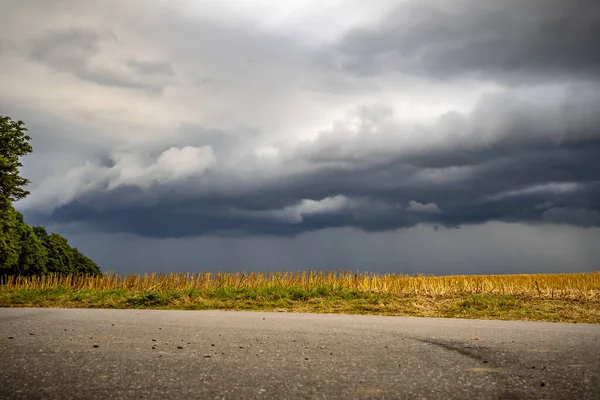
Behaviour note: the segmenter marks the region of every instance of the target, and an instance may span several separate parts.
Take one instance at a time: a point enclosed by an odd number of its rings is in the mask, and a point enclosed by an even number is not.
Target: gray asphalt
[[[600,325],[489,321],[471,320],[277,313],[201,311],[101,310],[48,309],[0,309],[0,399],[99,399],[103,398],[170,399],[414,399],[513,399],[528,398],[600,399]]]

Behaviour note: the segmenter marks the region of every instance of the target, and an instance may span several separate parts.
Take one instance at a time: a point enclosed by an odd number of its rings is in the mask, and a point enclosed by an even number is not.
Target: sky
[[[25,121],[35,152],[24,159],[23,175],[31,180],[29,197],[14,204],[28,222],[62,234],[103,269],[118,272],[336,270],[440,274],[598,271],[600,262],[600,61],[596,40],[600,35],[600,3],[596,0],[369,0],[250,0],[242,1],[190,0],[3,0],[0,5],[0,114]]]

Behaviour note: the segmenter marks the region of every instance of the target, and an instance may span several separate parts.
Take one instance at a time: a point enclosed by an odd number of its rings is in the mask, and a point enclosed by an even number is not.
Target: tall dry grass
[[[275,288],[294,288],[312,290],[327,287],[336,290],[349,290],[369,292],[412,295],[439,296],[454,296],[478,294],[491,294],[536,297],[548,299],[563,299],[600,300],[600,272],[565,274],[476,275],[450,276],[436,276],[363,273],[310,271],[306,272],[241,273],[214,273],[182,274],[178,273],[162,274],[130,274],[122,276],[114,273],[105,273],[99,276],[62,276],[52,275],[37,277],[5,277],[0,280],[0,290],[68,288],[74,290],[107,290],[124,289],[134,291],[157,291],[198,289],[204,291],[209,291],[221,288],[248,289]]]

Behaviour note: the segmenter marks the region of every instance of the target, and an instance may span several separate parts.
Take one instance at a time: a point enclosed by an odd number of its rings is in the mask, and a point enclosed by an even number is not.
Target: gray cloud
[[[555,223],[572,225],[576,225],[584,227],[600,226],[600,212],[581,209],[557,208],[553,208],[543,212],[542,217],[543,220]]]
[[[416,201],[411,200],[406,208],[406,211],[408,211],[426,213],[439,213],[442,211],[441,210],[437,204],[433,203],[420,203]]]
[[[172,77],[174,73],[171,64],[165,61],[149,61],[131,60],[116,62],[103,56],[101,36],[92,30],[71,29],[66,31],[48,32],[36,40],[30,54],[33,59],[61,72],[70,73],[84,80],[111,87],[128,88],[146,91],[150,94],[160,94],[169,82],[168,78]]]
[[[128,62],[128,65],[132,67],[138,73],[144,75],[156,75],[173,76],[174,72],[171,63],[164,61],[143,61],[133,60]]]
[[[216,140],[230,137],[225,133],[203,136],[208,146],[214,138],[216,145],[214,168],[196,177],[172,174],[163,184],[141,179],[153,170],[140,164],[135,155],[122,156],[112,168],[88,165],[66,183],[59,182],[66,197],[49,215],[38,214],[39,218],[62,223],[84,221],[100,229],[157,237],[179,237],[235,231],[251,234],[293,235],[306,231],[335,227],[356,227],[369,231],[388,230],[428,223],[456,226],[492,221],[521,222],[559,222],[538,207],[540,203],[551,201],[557,206],[580,209],[593,214],[600,209],[597,171],[600,167],[600,136],[591,129],[597,121],[575,118],[568,103],[558,117],[548,124],[545,108],[532,108],[511,96],[502,95],[492,100],[487,99],[467,115],[453,112],[454,125],[445,123],[447,114],[431,125],[410,132],[388,113],[360,112],[361,122],[353,133],[339,123],[332,131],[325,131],[313,141],[284,154],[284,159],[273,166],[277,171],[274,179],[264,171],[260,163],[247,160],[247,170],[230,170],[219,163],[226,163],[230,142]],[[581,225],[580,219],[561,218],[560,222]],[[599,104],[593,96],[584,106],[597,108]],[[95,181],[99,185],[83,187],[79,182]],[[588,225],[597,226],[599,221],[591,219]],[[75,185],[74,191],[65,190],[66,185]],[[294,165],[307,165],[311,167],[294,169]],[[53,203],[40,196],[41,203]],[[168,152],[179,153],[181,149],[173,148]],[[54,193],[53,185],[45,191]],[[422,138],[415,144],[412,137]]]
[[[222,271],[292,271],[316,269],[337,271],[341,269],[382,272],[450,274],[475,273],[521,273],[579,271],[597,271],[597,261],[600,254],[597,244],[600,234],[599,228],[584,229],[568,226],[530,226],[519,224],[488,223],[483,225],[467,226],[459,230],[442,228],[435,230],[427,226],[382,233],[367,233],[348,228],[334,229],[305,233],[294,238],[268,237],[216,237],[210,236],[180,239],[150,239],[128,234],[105,234],[66,230],[59,231],[72,239],[72,244],[85,250],[106,269],[119,272]]]
[[[442,0],[424,1],[410,0],[398,3],[397,8],[376,24],[354,30],[346,34],[339,44],[339,63],[344,71],[362,75],[388,74],[394,72],[423,74],[440,79],[459,77],[491,80],[514,84],[529,84],[534,82],[564,80],[575,77],[598,80],[600,68],[600,56],[593,49],[600,32],[600,5],[594,0],[565,2],[560,0],[515,0],[488,2],[465,0],[450,3]]]
[[[374,269],[391,270],[394,260],[406,255],[412,271],[473,270],[516,271],[521,264],[532,270],[554,257],[554,249],[570,235],[587,240],[596,237],[600,207],[600,103],[599,60],[594,49],[599,27],[598,6],[590,0],[569,3],[537,0],[483,3],[475,1],[352,1],[316,8],[308,2],[259,0],[230,7],[213,7],[210,2],[174,2],[158,0],[150,5],[112,0],[106,2],[9,0],[0,14],[0,108],[3,113],[27,121],[36,152],[25,160],[24,174],[33,180],[30,197],[16,205],[31,223],[80,228],[66,233],[77,240],[104,262],[123,264],[125,258],[103,258],[102,252],[123,238],[135,248],[127,260],[134,264],[140,249],[150,247],[181,254],[180,268],[189,268],[198,249],[218,248],[205,260],[239,269],[247,256],[255,267],[280,263],[357,266],[360,259]],[[504,267],[476,254],[503,254],[528,239],[536,244]],[[396,258],[380,257],[402,240],[429,243],[427,251],[393,253]],[[580,269],[587,269],[597,254],[578,255],[576,242],[564,248]],[[516,232],[521,240],[493,248],[494,239]],[[463,244],[484,232],[489,240],[479,247]],[[363,259],[357,254],[363,242],[370,242]],[[313,253],[315,258],[299,256],[296,263],[288,255]],[[452,260],[453,248],[461,248],[461,259]],[[335,241],[333,248],[318,244]]]

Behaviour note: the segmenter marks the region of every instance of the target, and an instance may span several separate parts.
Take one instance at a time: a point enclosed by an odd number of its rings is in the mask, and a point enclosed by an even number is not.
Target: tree
[[[62,274],[71,274],[75,272],[73,266],[73,261],[71,257],[70,250],[67,240],[63,237],[55,233],[51,233],[49,237],[49,244],[47,248],[49,253],[49,258],[47,268],[51,272]]]
[[[27,130],[22,121],[14,121],[8,117],[0,115],[0,211],[5,212],[9,208],[12,201],[16,201],[25,197],[30,193],[23,188],[29,183],[29,180],[24,178],[19,175],[19,168],[23,166],[20,161],[20,158],[32,152],[32,147],[28,142],[32,138],[25,134]]]
[[[24,222],[22,214],[11,207],[0,214],[0,274],[17,275],[38,275],[46,272],[47,256],[47,252],[43,244],[38,238],[32,228]]]
[[[100,269],[93,261],[85,256],[77,249],[70,246],[65,238],[55,233],[48,234],[43,227],[32,227],[24,222],[23,215],[13,208],[12,202],[22,199],[30,193],[25,188],[30,181],[18,175],[21,165],[20,158],[32,152],[32,148],[28,141],[32,139],[24,133],[27,131],[22,121],[13,121],[8,117],[0,116],[0,275],[41,275],[47,273],[70,274],[87,274],[96,275],[100,274]]]
[[[92,275],[100,275],[100,270],[97,264],[87,257],[81,253],[78,249],[73,247],[71,249],[73,256],[72,258],[75,264],[75,268],[77,272],[81,274]]]
[[[19,223],[16,211],[10,206],[7,210],[0,210],[0,275],[8,274],[12,275],[18,265],[20,252],[18,228]]]
[[[32,230],[45,248],[47,252],[47,260],[45,272],[63,274],[81,274],[96,275],[100,274],[100,268],[90,259],[84,255],[76,248],[70,246],[65,238],[55,233],[48,234],[44,227],[36,226]]]
[[[32,227],[25,223],[22,218],[22,216],[19,212],[20,220],[20,224],[19,228],[20,234],[20,252],[18,266],[18,270],[14,271],[14,275],[41,275],[47,273],[47,261],[48,263],[47,251],[41,240],[36,235]]]

